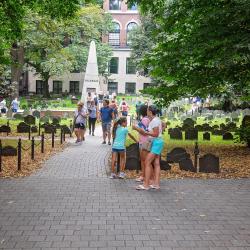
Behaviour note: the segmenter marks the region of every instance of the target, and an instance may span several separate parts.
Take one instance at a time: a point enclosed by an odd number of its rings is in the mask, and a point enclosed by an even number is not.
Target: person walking
[[[156,189],[160,189],[160,156],[163,149],[164,143],[164,142],[161,136],[162,136],[162,123],[159,117],[157,117],[157,109],[153,106],[152,105],[148,107],[147,112],[147,116],[149,117],[150,121],[148,128],[148,132],[143,129],[135,126],[133,126],[133,129],[137,130],[140,134],[149,136],[150,141],[149,142],[150,145],[148,146],[150,151],[147,155],[145,161],[145,176],[143,184],[137,186],[136,189],[139,190],[148,190],[151,188]],[[153,185],[149,185],[150,179],[152,175],[152,170],[153,172],[152,165],[154,168],[154,180],[152,184]]]
[[[17,96],[11,103],[11,108],[13,113],[17,113],[17,112],[19,108],[19,102]]]
[[[127,118],[125,117],[120,117],[114,124],[112,132],[113,139],[112,152],[111,177],[110,175],[111,180],[117,177],[124,179],[125,177],[125,171],[124,173],[125,168],[126,158],[125,143],[127,135],[136,142],[137,142],[135,138],[128,132],[127,123]],[[120,173],[116,173],[119,175],[116,175],[115,170],[115,164],[117,161],[118,153],[120,156]]]
[[[86,122],[87,114],[88,116],[87,110],[82,102],[79,102],[77,105],[77,109],[75,110],[74,117],[74,131],[76,135],[77,138],[76,143],[78,144],[85,140],[85,137],[84,137],[86,129]]]
[[[114,118],[114,114],[113,109],[109,107],[109,100],[104,100],[103,102],[103,106],[100,110],[99,115],[99,120],[101,120],[102,124],[103,137],[103,141],[102,144],[106,144],[106,139],[108,136],[108,145],[111,145],[111,125],[112,121]]]
[[[97,118],[97,111],[98,109],[96,105],[95,106],[95,102],[96,101],[92,100],[89,108],[88,109],[89,117],[88,121],[89,127],[89,134],[90,136],[92,132],[92,136],[94,136],[95,126]]]
[[[122,116],[128,116],[128,112],[129,108],[128,104],[126,102],[122,102],[121,108],[120,112],[121,111]]]

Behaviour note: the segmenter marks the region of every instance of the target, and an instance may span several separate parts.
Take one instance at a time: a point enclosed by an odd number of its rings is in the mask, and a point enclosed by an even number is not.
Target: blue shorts
[[[120,149],[112,148],[112,152],[116,153],[125,152],[125,149]]]
[[[163,139],[161,138],[157,138],[153,139],[151,148],[150,152],[157,155],[160,155],[163,149],[164,143]]]

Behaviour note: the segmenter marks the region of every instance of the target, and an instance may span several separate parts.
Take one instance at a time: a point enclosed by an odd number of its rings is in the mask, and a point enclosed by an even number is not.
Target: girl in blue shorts
[[[118,176],[118,177],[123,179],[125,176],[124,169],[125,171],[125,160],[126,156],[125,147],[125,143],[127,135],[128,135],[136,142],[137,142],[135,138],[128,132],[127,124],[127,120],[126,117],[121,117],[114,123],[113,128],[112,135],[113,137],[112,154],[111,176],[109,177],[112,179],[116,178],[117,176],[115,172],[115,162],[116,164],[118,153],[120,156],[120,172]]]

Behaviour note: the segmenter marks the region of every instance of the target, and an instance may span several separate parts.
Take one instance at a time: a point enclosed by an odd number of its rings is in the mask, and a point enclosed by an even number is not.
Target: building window
[[[109,9],[112,10],[121,10],[121,4],[122,0],[110,0],[109,3]]]
[[[109,65],[109,73],[114,74],[118,74],[118,69],[119,59],[118,57],[114,57],[112,58],[111,59]]]
[[[129,36],[129,34],[131,31],[133,29],[138,26],[137,23],[133,22],[130,22],[127,26],[127,45],[130,45],[131,43]]]
[[[62,81],[53,81],[53,93],[56,94],[61,94],[62,92]]]
[[[69,92],[72,94],[79,94],[79,81],[70,81],[70,88]]]
[[[130,10],[136,11],[138,9],[136,4],[133,4],[127,8]]]
[[[118,91],[118,82],[108,82],[108,90],[109,94],[116,93],[117,95]]]
[[[134,62],[135,61],[130,58],[127,58],[126,65],[126,74],[136,74],[136,67]]]
[[[136,83],[132,82],[126,82],[125,87],[125,93],[128,94],[135,94],[136,92]]]
[[[109,34],[109,44],[112,46],[119,46],[120,44],[120,25],[118,23],[114,22],[114,26],[113,31],[112,30]]]
[[[40,95],[44,93],[44,81],[40,80],[36,80],[36,94],[39,94]]]

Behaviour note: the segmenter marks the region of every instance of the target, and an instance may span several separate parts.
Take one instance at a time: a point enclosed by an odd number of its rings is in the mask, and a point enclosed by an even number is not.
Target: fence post
[[[31,146],[31,159],[34,160],[34,154],[35,146],[35,142],[34,137],[32,137]]]
[[[18,152],[17,151],[18,154],[18,171],[22,170],[21,169],[21,140],[19,137],[18,144],[18,150],[17,148]]]
[[[38,134],[40,137],[41,133],[41,124],[39,120],[38,130]]]
[[[52,148],[54,148],[54,137],[55,135],[54,130],[53,128],[52,135]]]
[[[41,138],[41,153],[44,153],[44,133],[42,133]]]
[[[63,129],[61,128],[60,141],[61,145],[63,142]]]
[[[2,170],[2,142],[0,138],[0,173]]]
[[[195,142],[194,155],[195,153],[194,166],[196,170],[196,172],[199,172],[198,165],[198,157],[199,153],[198,142]]]
[[[29,140],[31,140],[31,126],[29,124]]]

